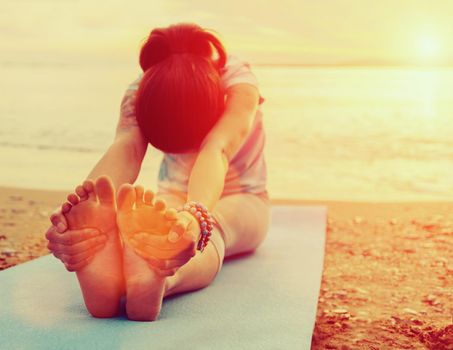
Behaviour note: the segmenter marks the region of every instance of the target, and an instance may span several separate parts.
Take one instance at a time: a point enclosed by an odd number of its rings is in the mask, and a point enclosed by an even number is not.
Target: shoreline
[[[272,205],[319,205],[328,207],[328,216],[323,273],[313,340],[312,349],[364,349],[375,348],[448,349],[453,342],[453,289],[453,202],[432,201],[406,202],[322,201],[271,198]],[[49,254],[44,234],[50,225],[49,216],[66,197],[67,191],[29,189],[0,186],[0,270]]]
[[[415,204],[426,205],[447,205],[453,203],[453,198],[450,200],[430,199],[410,200],[371,200],[355,199],[347,200],[327,199],[323,200],[317,199],[316,200],[300,198],[299,199],[280,197],[270,197],[270,200],[273,205],[287,205],[291,206],[304,205],[326,206],[333,205],[349,204],[354,205],[390,205],[394,206],[399,205],[411,205]],[[0,193],[21,193],[40,194],[45,193],[53,197],[60,197],[64,198],[71,191],[48,189],[32,188],[9,186],[0,185]]]

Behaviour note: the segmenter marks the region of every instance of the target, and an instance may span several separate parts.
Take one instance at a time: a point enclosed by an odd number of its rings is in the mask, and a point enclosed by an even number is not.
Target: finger
[[[45,235],[45,236],[48,241],[52,240],[54,236],[56,233],[56,227],[52,225],[52,226],[49,227]]]
[[[170,269],[179,267],[183,265],[189,260],[190,260],[190,257],[185,257],[181,259],[160,259],[150,256],[144,252],[139,249],[134,249],[135,253],[147,261],[147,263],[157,268],[162,269]]]
[[[63,232],[67,229],[67,224],[66,220],[62,214],[61,215],[61,211],[59,211],[57,212],[52,214],[50,218],[50,220],[55,227],[56,227],[58,232],[62,233]]]
[[[172,250],[176,250],[174,249],[177,248],[173,243],[168,242],[166,238],[162,238],[166,241],[160,244],[155,244],[155,242],[151,242],[151,244],[146,243],[151,241],[149,240],[145,241],[141,240],[130,239],[129,242],[134,249],[139,249],[143,251],[158,251],[162,252],[160,256],[165,256],[165,252]]]
[[[187,218],[183,217],[181,217],[173,224],[169,232],[168,236],[168,240],[173,243],[176,243],[184,233],[187,229],[188,226],[190,222]]]
[[[166,260],[170,259],[181,260],[185,259],[189,256],[193,256],[194,246],[195,248],[195,242],[184,242],[186,243],[183,247],[182,245],[174,247],[175,249],[166,250],[149,245],[143,245],[137,248],[147,255],[155,258],[162,260]]]
[[[60,249],[59,249],[61,245],[49,242],[47,245],[47,249],[52,252],[54,253],[58,253],[62,250]]]
[[[61,254],[59,255],[61,260],[65,263],[69,265],[73,265],[85,260],[94,255],[99,251],[103,249],[104,245],[105,244],[99,244],[99,245],[92,247],[92,249],[73,255]]]
[[[188,254],[192,257],[195,255],[196,251],[197,240],[191,240],[193,239],[186,240],[182,239],[184,240],[181,240],[186,247],[184,250],[185,255],[186,254]]]
[[[105,235],[96,229],[89,228],[87,229],[75,230],[71,230],[67,231],[62,234],[55,235],[53,238],[53,242],[65,245],[72,245],[77,243],[91,238],[96,236]]]
[[[64,245],[60,244],[54,248],[64,254],[70,256],[77,255],[83,252],[92,250],[99,245],[104,246],[108,238],[104,235],[96,237],[77,243],[73,245]],[[54,246],[52,243],[52,247]]]
[[[186,231],[188,226],[190,222],[187,218],[183,217],[184,218],[178,218],[178,219],[173,225],[171,229],[171,231],[173,231],[181,235]]]
[[[143,244],[154,246],[155,248],[168,249],[174,249],[174,246],[170,245],[168,241],[167,240],[167,235],[159,235],[143,233],[139,233],[130,238],[132,244],[135,245],[139,246]]]
[[[198,241],[199,237],[197,237],[195,232],[191,230],[186,230],[188,231],[185,231],[182,237],[183,240],[187,241],[191,241],[195,242]]]
[[[177,233],[173,231],[170,231],[170,232],[167,237],[168,237],[168,241],[172,243],[176,243],[180,238],[180,235]]]
[[[178,253],[178,251],[164,250],[160,249],[157,247],[149,245],[143,244],[139,247],[133,247],[140,251],[142,255],[139,255],[145,258],[151,256],[157,259],[163,260],[167,259],[171,259],[175,257]]]
[[[70,272],[73,272],[78,271],[85,267],[85,266],[89,264],[94,257],[94,255],[90,257],[75,264],[65,264],[66,269]]]
[[[170,242],[168,239],[168,235],[148,235],[143,233],[129,238],[130,244],[134,247],[140,249],[144,247],[148,247],[148,248],[165,252],[165,251],[169,251],[180,250],[184,249],[188,246],[187,242],[178,240],[177,242]]]

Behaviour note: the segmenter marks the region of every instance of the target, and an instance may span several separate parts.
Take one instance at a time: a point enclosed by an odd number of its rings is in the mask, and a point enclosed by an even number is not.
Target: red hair
[[[182,153],[199,148],[200,144],[219,118],[224,108],[225,95],[221,82],[221,70],[224,66],[226,61],[226,55],[224,47],[217,37],[213,34],[195,24],[178,24],[163,28],[153,29],[140,51],[140,65],[144,73],[138,89],[136,103],[136,115],[139,126],[147,141],[161,151],[171,153]],[[218,58],[212,57],[215,51]]]

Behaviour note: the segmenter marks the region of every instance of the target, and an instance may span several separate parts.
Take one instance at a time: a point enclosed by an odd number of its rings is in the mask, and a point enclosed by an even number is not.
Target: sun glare
[[[423,36],[418,39],[417,44],[418,55],[420,59],[426,60],[439,58],[440,54],[440,45],[439,41],[432,37],[427,36]]]

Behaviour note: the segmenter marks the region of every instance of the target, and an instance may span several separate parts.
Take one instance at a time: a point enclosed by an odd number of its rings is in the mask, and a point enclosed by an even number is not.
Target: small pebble
[[[425,300],[430,301],[432,301],[436,299],[435,295],[431,294],[427,295],[425,298]]]
[[[16,250],[12,248],[8,247],[7,247],[3,248],[3,249],[1,253],[6,256],[9,257],[15,254],[16,254]]]
[[[437,263],[441,263],[442,265],[446,265],[448,262],[448,260],[444,257],[439,257],[435,259],[436,264]]]
[[[358,287],[353,290],[359,293],[366,294],[370,293],[366,290]]]
[[[354,218],[354,223],[356,224],[360,224],[364,221],[362,217],[358,216]]]
[[[403,252],[409,254],[415,253],[416,251],[416,250],[411,248],[410,248],[403,249]]]
[[[348,313],[348,310],[346,309],[340,308],[338,308],[331,311],[336,314],[344,314]]]
[[[418,315],[419,313],[415,310],[409,308],[405,308],[404,307],[403,312],[408,313],[414,315]]]

